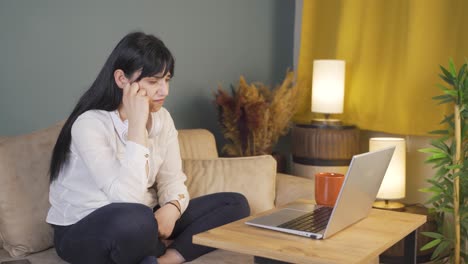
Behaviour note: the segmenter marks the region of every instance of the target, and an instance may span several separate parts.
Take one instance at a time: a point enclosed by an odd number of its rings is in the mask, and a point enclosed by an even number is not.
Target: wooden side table
[[[359,144],[359,130],[356,126],[339,124],[332,125],[326,124],[295,124],[292,130],[292,145],[293,167],[293,174],[299,176],[313,179],[316,173],[325,171],[345,174],[353,155],[360,153]]]

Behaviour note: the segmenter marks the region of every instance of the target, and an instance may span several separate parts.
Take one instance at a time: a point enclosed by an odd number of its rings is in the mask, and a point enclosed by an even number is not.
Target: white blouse
[[[142,203],[152,208],[158,204],[163,205],[172,200],[178,200],[183,213],[189,204],[189,195],[185,185],[186,177],[182,170],[182,165],[176,129],[169,113],[165,108],[161,108],[158,112],[152,113],[153,125],[148,134],[148,148],[131,141],[127,141],[128,123],[121,120],[118,115],[117,111],[90,110],[80,115],[74,123],[71,132],[72,136],[69,155],[57,178],[50,186],[49,200],[51,205],[46,222],[57,225],[72,225],[102,206],[117,202]],[[145,173],[147,161],[149,166],[149,174]]]

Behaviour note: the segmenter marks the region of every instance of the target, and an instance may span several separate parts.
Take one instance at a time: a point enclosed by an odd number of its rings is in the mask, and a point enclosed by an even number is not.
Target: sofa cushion
[[[3,141],[5,141],[9,138],[5,136],[4,136],[0,136],[0,143]]]
[[[218,192],[238,192],[243,194],[247,199],[251,208],[251,214],[253,214],[270,209],[274,207],[276,180],[276,162],[271,155],[234,158],[222,158],[203,160],[183,160],[183,169],[187,176],[187,187],[192,198],[207,194]]]
[[[180,149],[180,154],[182,159],[213,159],[218,158],[218,154],[215,139],[213,134],[209,131],[205,129],[183,129],[178,131],[178,138]]]
[[[313,179],[311,179],[279,173],[277,175],[277,191],[275,205],[277,207],[285,205],[294,201],[298,199],[302,199],[315,200],[315,183]]]
[[[11,258],[7,253],[3,254],[1,253],[3,253],[0,249],[0,263],[3,261],[21,260],[25,259],[29,260],[31,264],[65,264],[69,263],[65,261],[60,258],[57,254],[55,248],[50,248],[50,249],[32,254],[25,257],[17,258]]]
[[[0,236],[3,241],[3,247],[13,256],[21,256],[29,253],[43,250],[52,246],[53,229],[45,222],[46,215],[50,205],[48,200],[49,188],[49,180],[48,171],[51,153],[62,124],[61,123],[47,129],[23,136],[10,137],[0,143],[0,176],[1,180],[0,187]]]

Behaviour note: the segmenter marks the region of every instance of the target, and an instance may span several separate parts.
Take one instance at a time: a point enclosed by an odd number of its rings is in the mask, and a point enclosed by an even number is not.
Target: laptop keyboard
[[[305,214],[299,217],[282,224],[277,227],[283,228],[304,231],[313,233],[317,233],[322,230],[325,229],[333,209],[332,207],[319,207],[313,211]]]

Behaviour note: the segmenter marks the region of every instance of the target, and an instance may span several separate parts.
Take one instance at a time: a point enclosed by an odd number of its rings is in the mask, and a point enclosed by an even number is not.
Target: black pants
[[[154,217],[152,209],[144,205],[132,203],[113,203],[98,209],[73,225],[67,226],[54,226],[54,242],[58,255],[63,259],[74,264],[110,263],[125,264],[143,264],[156,263],[156,258],[164,254],[166,249],[164,245],[158,238],[158,224]],[[248,216],[250,212],[249,206],[245,197],[237,193],[216,193],[196,198],[191,200],[188,207],[180,219],[176,222],[173,232],[169,238],[175,241],[168,247],[176,249],[188,262],[215,249],[192,244],[192,236],[196,234]]]

